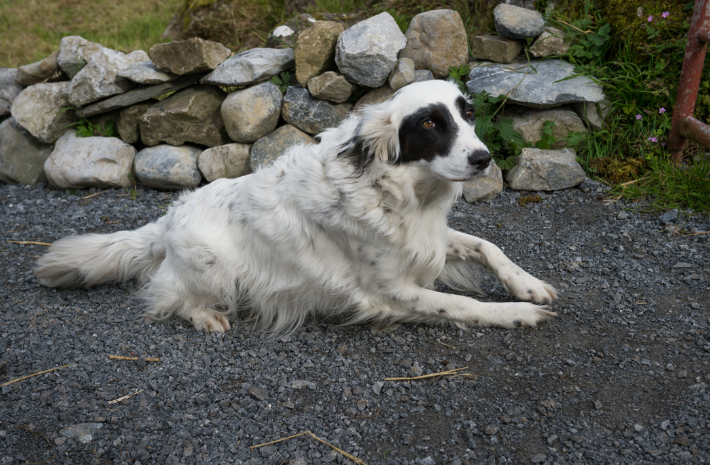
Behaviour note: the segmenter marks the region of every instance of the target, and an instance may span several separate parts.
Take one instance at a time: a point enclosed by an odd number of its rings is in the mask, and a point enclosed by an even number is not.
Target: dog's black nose
[[[477,150],[468,155],[468,161],[470,165],[480,170],[483,170],[487,168],[491,160],[491,156],[489,152],[484,150]]]

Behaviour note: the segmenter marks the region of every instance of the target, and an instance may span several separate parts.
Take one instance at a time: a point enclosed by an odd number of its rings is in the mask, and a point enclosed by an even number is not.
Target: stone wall
[[[572,76],[572,65],[550,56],[565,55],[568,46],[558,30],[546,27],[540,13],[501,3],[494,12],[499,35],[474,37],[470,61],[466,33],[459,13],[449,10],[434,10],[417,15],[404,35],[388,13],[382,13],[345,29],[341,24],[301,15],[296,21],[300,27],[279,26],[274,32],[268,48],[257,48],[234,54],[221,44],[196,38],[152,46],[148,54],[141,50],[125,54],[75,36],[63,37],[58,51],[41,61],[15,69],[0,69],[0,117],[10,114],[0,125],[0,182],[33,184],[46,181],[59,188],[126,187],[137,179],[146,186],[159,189],[185,189],[223,177],[240,177],[273,160],[294,144],[316,143],[313,136],[342,122],[350,112],[389,99],[397,89],[417,81],[446,78],[450,66],[471,65],[467,89],[510,96],[506,114],[529,143],[540,139],[544,121],[554,121],[562,139],[568,130],[583,131],[601,124],[597,110],[604,97],[600,87],[588,78]],[[585,179],[572,150],[524,149],[515,168],[507,173],[511,188],[530,190],[554,190],[577,184]],[[502,171],[494,166],[488,179],[467,183],[464,192],[468,201],[492,198],[503,189]],[[529,51],[536,59],[529,63],[519,58],[523,39],[536,38]]]

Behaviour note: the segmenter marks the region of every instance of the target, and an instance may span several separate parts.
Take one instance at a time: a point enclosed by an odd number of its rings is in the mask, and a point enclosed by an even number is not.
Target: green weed
[[[291,84],[290,85],[291,76],[289,72],[283,72],[278,75],[272,77],[271,82],[278,86],[279,90],[284,94],[288,88]]]
[[[458,67],[453,66],[449,67],[449,72],[448,79],[458,85],[462,93],[466,94],[468,93],[468,89],[465,83],[467,76],[470,71],[470,68],[467,64],[462,66]]]

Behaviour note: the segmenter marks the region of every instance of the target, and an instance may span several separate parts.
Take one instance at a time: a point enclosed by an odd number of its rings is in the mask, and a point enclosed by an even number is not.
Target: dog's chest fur
[[[397,166],[383,164],[364,176],[353,176],[352,168],[345,160],[316,156],[303,163],[302,158],[289,163],[288,170],[276,189],[283,196],[282,202],[294,204],[293,211],[302,212],[305,230],[316,231],[320,241],[332,241],[348,259],[340,263],[351,263],[352,269],[347,271],[357,278],[358,284],[379,287],[389,280],[414,283],[420,286],[431,285],[445,265],[447,228],[446,217],[455,198],[460,195],[460,186],[433,178],[424,167],[415,163]],[[297,188],[300,195],[290,195]],[[323,244],[314,244],[316,249]]]

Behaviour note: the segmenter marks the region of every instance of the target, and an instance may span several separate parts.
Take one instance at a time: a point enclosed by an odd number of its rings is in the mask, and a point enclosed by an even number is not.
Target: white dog
[[[403,87],[389,101],[369,107],[319,135],[319,144],[292,147],[271,165],[238,179],[220,179],[196,191],[183,194],[163,218],[134,231],[66,237],[56,242],[38,262],[35,273],[43,284],[53,287],[88,287],[101,283],[136,278],[145,284],[142,292],[148,307],[146,318],[159,321],[176,314],[200,329],[223,332],[240,316],[252,318],[258,327],[280,334],[299,327],[311,313],[349,315],[349,322],[374,321],[379,323],[416,322],[509,327],[532,326],[555,315],[546,304],[556,298],[555,289],[514,265],[494,244],[447,228],[447,212],[462,192],[461,181],[486,174],[492,157],[474,132],[473,107],[452,82],[427,81]],[[491,270],[513,296],[525,302],[484,303],[468,297],[432,291],[435,279],[459,289],[477,290],[475,264]]]

